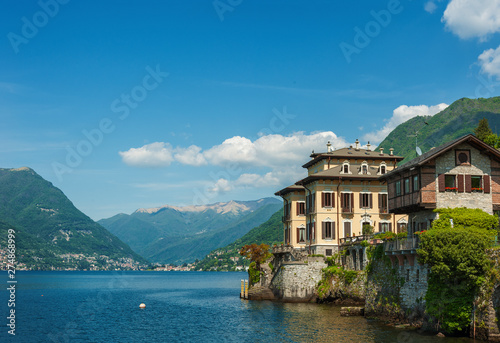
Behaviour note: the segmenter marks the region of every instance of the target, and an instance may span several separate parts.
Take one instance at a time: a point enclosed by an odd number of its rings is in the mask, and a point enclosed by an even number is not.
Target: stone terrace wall
[[[385,318],[397,321],[408,322],[412,324],[422,324],[424,320],[425,303],[424,299],[427,288],[428,269],[426,265],[420,265],[417,263],[412,267],[405,258],[403,265],[392,264],[388,257],[384,255],[383,257],[373,262],[370,269],[367,274],[367,280],[365,310],[367,316],[385,317]]]
[[[303,260],[299,261],[289,261],[283,262],[279,265],[271,282],[270,287],[276,298],[284,301],[303,302],[314,301],[316,298],[316,287],[322,276],[322,269],[327,266],[323,257],[307,257]]]

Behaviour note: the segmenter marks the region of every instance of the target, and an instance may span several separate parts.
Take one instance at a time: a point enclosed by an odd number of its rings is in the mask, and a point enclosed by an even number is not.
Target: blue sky
[[[489,97],[498,95],[500,70],[500,2],[483,0],[421,1],[260,1],[256,0],[176,1],[74,1],[62,0],[20,1],[8,0],[0,5],[0,168],[29,166],[64,192],[80,210],[96,220],[143,207],[201,204],[232,200],[251,200],[268,196],[305,175],[301,165],[307,161],[312,150],[323,151],[328,140],[337,148],[352,144],[356,139],[376,145],[398,124],[416,115],[433,115],[461,97]]]

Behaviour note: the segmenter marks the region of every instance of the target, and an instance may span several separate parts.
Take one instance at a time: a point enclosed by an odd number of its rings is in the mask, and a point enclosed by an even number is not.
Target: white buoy
[[[143,303],[141,303],[139,307],[142,309],[147,307],[146,306],[144,303]]]

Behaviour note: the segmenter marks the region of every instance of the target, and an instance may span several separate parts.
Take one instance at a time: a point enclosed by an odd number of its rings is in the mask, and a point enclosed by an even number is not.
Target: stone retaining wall
[[[314,301],[316,298],[316,287],[322,276],[322,269],[327,267],[323,257],[307,257],[303,260],[299,261],[287,261],[280,263],[270,284],[270,288],[273,292],[276,298],[284,301],[303,302]]]

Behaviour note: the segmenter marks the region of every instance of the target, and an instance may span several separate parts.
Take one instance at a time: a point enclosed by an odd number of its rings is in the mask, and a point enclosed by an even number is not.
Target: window
[[[396,180],[395,186],[395,190],[396,196],[401,196],[401,182],[399,179],[397,182]]]
[[[341,174],[350,174],[349,166],[349,162],[347,161],[345,161],[342,166],[341,170]]]
[[[306,212],[309,213],[313,213],[315,210],[315,193],[312,193],[306,197]]]
[[[353,211],[353,193],[341,193],[341,202],[342,212],[345,213],[352,213]]]
[[[367,165],[363,165],[362,168],[362,174],[368,174],[368,169]]]
[[[307,239],[311,241],[314,241],[315,239],[315,223],[313,222],[307,224]]]
[[[360,193],[360,208],[372,208],[372,194],[370,193]]]
[[[445,175],[445,189],[448,190],[456,190],[456,180],[455,175]]]
[[[397,233],[399,233],[407,231],[407,223],[401,222],[403,223],[397,223]]]
[[[333,192],[322,192],[322,207],[334,207],[334,196]]]
[[[391,224],[386,222],[379,222],[379,232],[386,232],[391,231]]]
[[[419,188],[419,180],[418,175],[414,175],[413,178],[413,190],[414,192],[419,190],[420,186]]]
[[[305,215],[305,202],[297,202],[297,215]]]
[[[388,213],[388,195],[386,194],[379,194],[379,209],[380,213]]]
[[[482,177],[480,176],[471,176],[471,189],[474,193],[474,191],[479,192],[483,191],[482,184]]]
[[[386,167],[385,165],[381,165],[380,168],[380,174],[385,174],[386,172]]]
[[[470,165],[470,150],[456,150],[455,153],[456,161],[456,165]]]
[[[284,216],[283,220],[285,221],[290,219],[290,213],[291,205],[288,201],[284,206]]]
[[[408,268],[406,271],[406,281],[409,282],[410,280],[410,271]]]
[[[332,256],[332,249],[325,249],[325,255],[328,256]]]
[[[305,237],[306,231],[304,226],[300,226],[302,227],[297,228],[298,234],[298,242],[301,243],[305,243]]]
[[[351,222],[344,222],[344,237],[350,237],[351,235]]]
[[[405,194],[409,194],[410,192],[410,179],[408,178],[407,177],[404,181],[404,190]]]
[[[323,222],[322,223],[322,239],[334,239],[335,237],[335,223],[332,221],[325,221]]]
[[[416,272],[416,282],[419,282],[420,281],[419,278],[420,280],[419,275],[419,269],[417,269]]]

